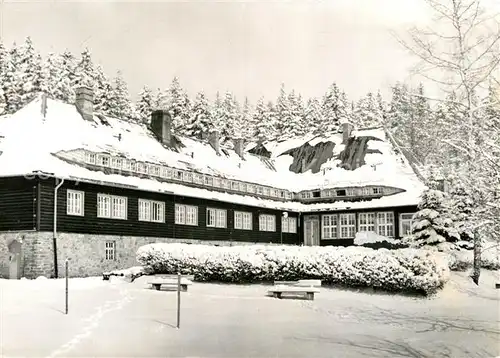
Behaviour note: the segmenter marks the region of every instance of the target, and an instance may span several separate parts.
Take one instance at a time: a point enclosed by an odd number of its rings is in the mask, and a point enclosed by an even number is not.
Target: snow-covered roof
[[[61,177],[128,185],[144,190],[178,193],[183,195],[286,210],[308,210],[395,206],[416,204],[424,187],[402,155],[395,153],[383,130],[355,131],[352,135],[377,138],[381,141],[368,141],[368,149],[374,149],[365,155],[365,164],[353,171],[338,167],[339,162],[338,155],[344,148],[341,132],[324,137],[311,135],[283,141],[263,143],[271,154],[270,159],[244,152],[244,160],[232,150],[225,148],[223,155],[218,155],[208,142],[177,136],[183,146],[176,151],[166,148],[146,126],[96,114],[93,121],[84,120],[74,105],[47,98],[45,116],[41,111],[43,99],[39,96],[19,111],[11,115],[0,117],[0,176],[24,175],[37,171],[48,173]],[[82,166],[71,164],[58,158],[52,154],[77,149],[123,156],[127,158],[189,170],[296,192],[310,189],[374,185],[390,186],[405,190],[406,192],[369,201],[324,203],[307,205],[295,202],[280,202],[249,196],[218,192],[171,183],[161,182],[154,179],[112,174],[90,170]],[[319,172],[296,173],[290,170],[294,157],[286,152],[304,145],[314,146],[321,142],[330,142],[335,144],[332,155],[322,164]]]

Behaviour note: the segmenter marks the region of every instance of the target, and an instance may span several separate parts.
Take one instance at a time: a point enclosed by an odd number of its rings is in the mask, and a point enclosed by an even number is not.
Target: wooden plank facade
[[[399,230],[400,226],[399,219],[401,213],[413,213],[418,209],[414,206],[375,209],[377,208],[336,211],[327,211],[308,213],[287,212],[288,216],[296,219],[296,233],[281,232],[283,211],[182,196],[178,195],[149,192],[132,189],[69,181],[65,181],[58,191],[57,229],[59,232],[106,235],[156,237],[234,242],[279,243],[297,245],[301,244],[346,246],[353,245],[355,239],[351,238],[342,239],[339,235],[334,239],[326,238],[324,229],[325,215],[337,215],[337,219],[343,214],[354,214],[356,232],[359,228],[359,213],[393,212],[394,221],[394,237],[400,237]],[[31,180],[21,177],[0,178],[0,231],[25,230],[53,231],[54,189],[57,181],[53,178],[44,179],[37,177]],[[127,198],[126,209],[126,219],[99,218],[97,214],[99,193]],[[165,222],[139,221],[139,199],[153,200],[164,203]],[[198,225],[175,224],[175,204],[196,206],[198,213]],[[84,193],[84,212],[82,216],[67,214],[67,193],[68,189]],[[207,208],[221,209],[226,211],[226,228],[207,227]],[[252,230],[234,229],[235,211],[252,213]],[[259,231],[259,216],[262,214],[275,216],[275,231]],[[313,235],[312,242],[308,236]]]

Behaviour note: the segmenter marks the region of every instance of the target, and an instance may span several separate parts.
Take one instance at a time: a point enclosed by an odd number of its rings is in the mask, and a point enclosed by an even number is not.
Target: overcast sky
[[[353,100],[369,91],[386,88],[395,81],[408,79],[408,69],[412,61],[390,35],[388,29],[402,29],[409,24],[424,19],[421,0],[262,1],[199,1],[109,2],[18,1],[4,0],[2,29],[5,43],[22,42],[26,36],[31,36],[36,46],[45,55],[48,51],[61,52],[66,49],[79,54],[86,46],[91,50],[94,61],[102,65],[109,76],[121,69],[133,96],[146,84],[154,88],[168,86],[174,76],[178,76],[183,86],[191,95],[202,89],[211,97],[218,91],[231,90],[240,100],[247,96],[254,102],[261,95],[274,100],[283,81],[287,89],[294,89],[306,97],[321,96],[332,81],[336,81]]]

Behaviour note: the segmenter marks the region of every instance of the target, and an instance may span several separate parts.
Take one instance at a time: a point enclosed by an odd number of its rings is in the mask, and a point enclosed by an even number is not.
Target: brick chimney
[[[214,130],[210,132],[209,138],[209,142],[217,154],[218,155],[220,155],[220,133],[216,130]]]
[[[342,140],[342,144],[347,144],[348,140],[351,135],[353,128],[354,128],[352,124],[348,122],[344,122],[346,123],[342,123],[342,133],[343,137]]]
[[[236,138],[233,140],[234,150],[238,156],[239,155],[243,160],[244,158],[244,153],[243,155],[244,149],[244,139],[242,138]]]
[[[151,128],[154,133],[158,138],[162,144],[169,146],[172,144],[172,122],[171,118],[169,114],[166,110],[154,110],[151,115]]]
[[[85,86],[81,86],[75,89],[75,104],[78,111],[84,119],[89,121],[93,121],[93,90],[89,87]]]

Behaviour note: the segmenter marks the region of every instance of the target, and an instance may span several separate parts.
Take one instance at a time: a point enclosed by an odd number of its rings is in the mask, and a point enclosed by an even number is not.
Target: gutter
[[[64,178],[62,178],[60,183],[55,187],[54,192],[54,203],[53,224],[53,239],[54,261],[54,274],[55,278],[58,278],[58,270],[57,249],[57,198],[58,190],[62,185],[64,182]],[[57,183],[57,179],[56,177],[56,181]]]

